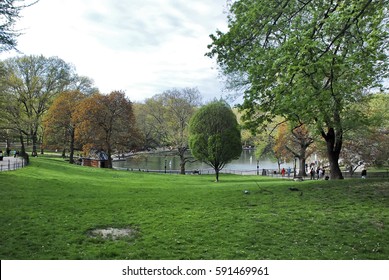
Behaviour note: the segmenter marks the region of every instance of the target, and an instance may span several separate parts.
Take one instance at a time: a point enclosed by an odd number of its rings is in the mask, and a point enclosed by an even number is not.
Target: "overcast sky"
[[[57,56],[76,67],[77,73],[92,78],[102,93],[108,93],[114,90],[123,90],[132,101],[139,101],[172,88],[197,87],[204,97],[204,101],[221,97],[223,86],[219,79],[215,61],[203,55],[207,52],[207,45],[211,42],[209,35],[218,29],[225,32],[227,24],[225,12],[226,8],[226,0],[83,0],[40,0],[37,4],[23,10],[22,17],[17,23],[16,28],[23,31],[23,35],[19,37],[18,48],[23,54],[31,55]],[[1,60],[16,53],[2,53]]]

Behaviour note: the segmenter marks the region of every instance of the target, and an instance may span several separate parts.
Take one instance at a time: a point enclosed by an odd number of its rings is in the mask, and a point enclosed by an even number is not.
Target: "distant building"
[[[107,168],[111,165],[109,165],[109,160],[108,156],[104,151],[98,150],[91,150],[88,157],[82,158],[82,164],[83,166],[87,166],[101,168]]]

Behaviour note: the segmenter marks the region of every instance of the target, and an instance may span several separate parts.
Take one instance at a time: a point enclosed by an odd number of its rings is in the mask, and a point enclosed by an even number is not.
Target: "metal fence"
[[[290,179],[294,179],[294,172],[287,173],[283,176],[277,170],[273,169],[265,169],[240,170],[224,169],[220,171],[220,174],[225,174],[248,175],[255,175],[272,177],[277,178]],[[126,171],[153,173],[179,174],[181,172],[178,170],[168,170],[170,169],[162,170],[136,169],[126,168],[121,168],[115,167],[114,169]],[[208,175],[215,174],[215,171],[212,169],[201,169],[197,170],[186,170],[186,174],[199,174]],[[367,178],[389,178],[389,169],[388,171],[376,172],[368,172]],[[342,172],[344,178],[361,178],[361,172],[351,175],[347,172]],[[310,174],[302,179],[306,180],[310,180]],[[319,178],[325,180],[325,175]],[[315,172],[314,179],[317,179],[317,175]],[[326,174],[327,177],[331,174]]]
[[[263,169],[239,170],[226,169],[222,169],[219,174],[225,174],[248,175],[265,175],[271,177],[278,177],[293,178],[293,171],[291,174],[283,176],[275,170],[271,169],[267,169],[264,171]],[[176,174],[180,174],[180,170],[174,170],[166,169],[158,170],[130,168],[125,168],[115,167],[113,168],[117,170],[128,171],[140,172],[153,173],[157,173]],[[215,174],[214,169],[206,169],[186,170],[185,173],[188,174],[211,175]]]
[[[26,162],[24,158],[18,157],[17,158],[11,157],[5,157],[1,160],[0,161],[0,172],[5,171],[9,171],[18,169],[23,167],[26,166]]]

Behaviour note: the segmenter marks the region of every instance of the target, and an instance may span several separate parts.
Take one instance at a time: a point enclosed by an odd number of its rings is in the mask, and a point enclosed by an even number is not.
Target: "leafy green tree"
[[[214,101],[204,106],[197,111],[190,120],[189,129],[189,145],[194,157],[214,168],[217,182],[219,181],[219,173],[224,167],[228,163],[232,160],[240,157],[242,150],[240,129],[235,115],[229,106],[223,101]]]
[[[20,12],[25,8],[30,6],[34,4],[39,1],[36,1],[22,5],[16,5],[24,1],[22,0],[2,0],[0,3],[0,53],[4,51],[8,51],[16,48],[17,42],[17,38],[20,34],[18,31],[14,30],[14,25],[16,20],[20,18]]]
[[[227,77],[229,86],[234,89],[242,89],[244,93],[244,101],[241,107],[246,113],[245,118],[250,126],[255,129],[278,114],[288,120],[314,126],[326,143],[331,179],[343,179],[339,166],[339,158],[343,143],[344,131],[360,126],[366,112],[354,110],[353,104],[365,102],[371,90],[381,86],[382,79],[388,75],[388,25],[389,19],[388,0],[367,0],[327,1],[323,0],[293,1],[237,0],[230,7],[229,20],[229,30],[225,33],[218,31],[211,36],[213,43],[209,46],[210,51],[207,55],[216,58],[221,70]]]
[[[1,60],[0,63],[0,107],[3,108],[5,108],[7,102],[6,93],[5,95],[6,83],[6,72],[4,64]],[[0,111],[0,128],[1,130],[4,125],[4,121],[6,118],[6,111],[3,109],[1,110]]]
[[[7,153],[10,149],[10,143],[12,138],[14,138],[14,131],[10,128],[9,123],[9,115],[7,111],[5,109],[8,104],[8,100],[7,96],[5,92],[6,86],[6,73],[4,65],[0,60],[0,116],[0,142],[6,143],[6,151]]]
[[[201,102],[201,95],[197,88],[184,88],[182,89],[174,89],[168,90],[161,94],[153,96],[153,97],[145,101],[145,107],[147,114],[147,126],[152,129],[153,135],[158,137],[161,144],[165,146],[170,146],[177,151],[177,153],[180,158],[180,173],[185,175],[185,165],[192,159],[187,152],[189,148],[188,141],[188,127],[190,119]]]
[[[91,95],[97,93],[99,93],[99,88],[95,87],[93,79],[90,78],[86,76],[81,76],[77,74],[74,74],[71,79],[69,86],[67,88],[68,91],[78,91],[85,95]]]
[[[247,148],[248,147],[254,147],[256,138],[254,134],[250,130],[245,128],[244,126],[244,122],[242,122],[242,118],[243,114],[238,108],[234,107],[232,110],[236,116],[238,123],[241,127],[241,134],[242,142],[242,146]]]
[[[133,105],[135,118],[136,120],[137,126],[139,130],[141,138],[140,139],[140,149],[144,150],[148,150],[155,149],[162,145],[159,137],[158,136],[158,130],[156,130],[154,125],[153,118],[147,111],[147,105],[144,103],[134,103]]]
[[[32,140],[33,155],[37,154],[38,135],[41,130],[41,126],[42,118],[49,108],[56,95],[63,91],[71,84],[71,80],[74,70],[72,66],[61,59],[56,57],[47,58],[43,56],[22,56],[8,59],[4,61],[5,71],[5,92],[7,100],[7,106],[5,107],[8,117],[8,127],[19,132],[22,149],[21,153],[24,154],[24,135]]]
[[[389,165],[389,94],[377,94],[368,103],[359,105],[368,113],[366,121],[369,125],[361,127],[348,133],[344,144],[344,148],[342,152],[341,157],[345,165],[349,166],[350,173],[352,173],[361,165],[382,167]]]

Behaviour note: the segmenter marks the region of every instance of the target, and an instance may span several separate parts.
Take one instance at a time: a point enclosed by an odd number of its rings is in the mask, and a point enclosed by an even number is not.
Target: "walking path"
[[[3,157],[3,159],[4,160],[0,161],[0,172],[5,171],[15,170],[21,168],[25,166],[25,160],[21,157]]]

